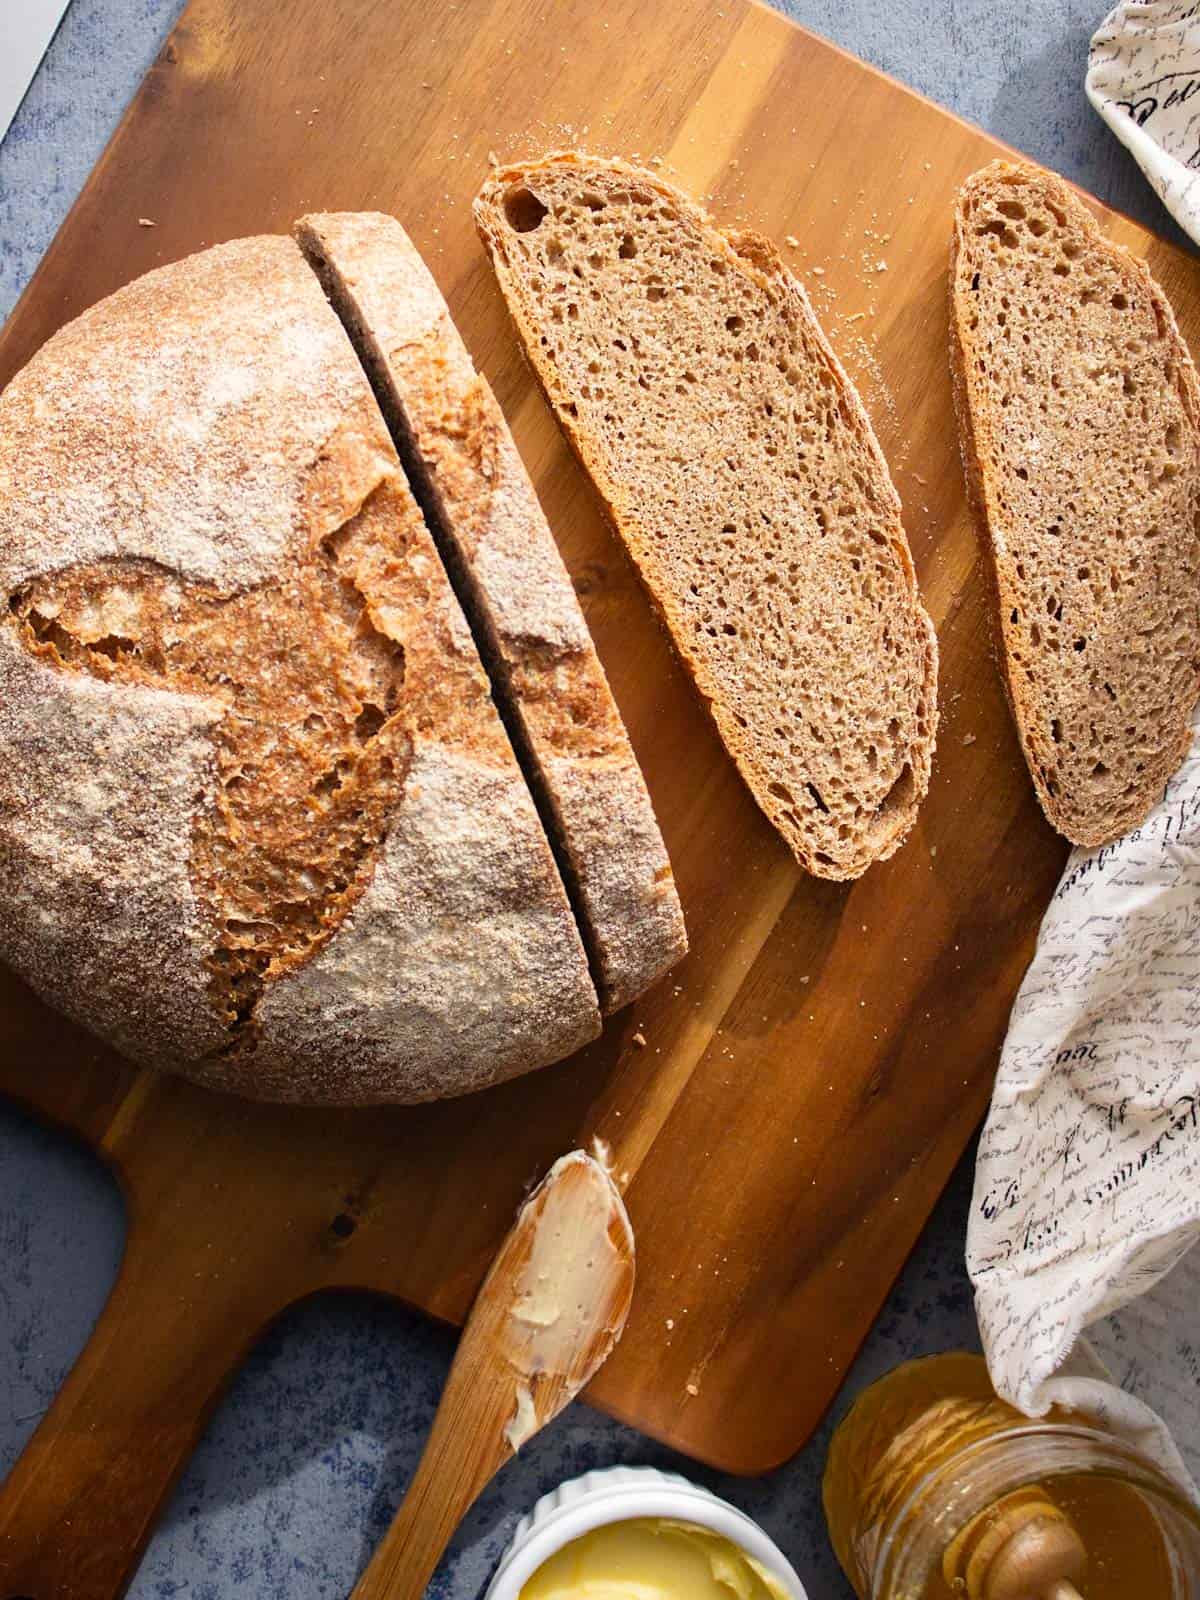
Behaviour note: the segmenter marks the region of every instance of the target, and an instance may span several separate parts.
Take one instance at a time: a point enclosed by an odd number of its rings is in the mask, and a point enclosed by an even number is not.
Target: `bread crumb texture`
[[[495,172],[476,201],[476,216],[519,331],[561,423],[604,497],[678,648],[751,790],[804,867],[821,877],[852,878],[900,846],[928,786],[936,718],[936,638],[919,597],[894,487],[858,396],[819,328],[803,289],[768,242],[750,233],[723,233],[695,203],[653,174],[618,162],[565,153]]]
[[[312,1101],[409,1100],[461,1092],[560,1057],[599,1030],[597,1002],[563,889],[465,624],[357,360],[299,250],[284,238],[225,245],[140,279],[56,335],[0,398],[0,577],[7,606],[0,642],[0,888],[0,949],[45,995],[138,1060],[261,1097]]]
[[[1103,237],[1090,212],[1062,182],[1030,166],[998,162],[972,176],[958,196],[952,249],[952,350],[965,466],[994,575],[1007,690],[1037,794],[1052,825],[1077,844],[1094,845],[1116,838],[1144,819],[1188,747],[1190,717],[1200,686],[1200,401],[1194,368],[1167,301],[1143,264]]]

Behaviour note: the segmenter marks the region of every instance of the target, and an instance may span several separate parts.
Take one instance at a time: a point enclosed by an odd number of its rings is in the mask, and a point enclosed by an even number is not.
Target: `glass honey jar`
[[[860,1600],[1200,1600],[1200,1512],[1178,1484],[1135,1448],[1080,1415],[1058,1409],[1033,1422],[995,1396],[981,1356],[950,1354],[905,1364],[860,1395],[833,1436],[823,1481],[825,1510],[834,1550]]]

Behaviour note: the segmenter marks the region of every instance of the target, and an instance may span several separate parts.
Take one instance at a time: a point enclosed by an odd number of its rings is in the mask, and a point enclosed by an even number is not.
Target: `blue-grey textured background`
[[[260,1346],[236,1381],[167,1509],[131,1591],[136,1600],[268,1600],[344,1596],[382,1532],[414,1466],[452,1353],[451,1335],[376,1300],[310,1303],[286,1319]],[[1131,161],[1089,109],[1081,88],[1088,42],[1105,0],[788,0],[789,13],[1161,231],[1177,236]],[[114,1278],[122,1248],[122,1207],[111,1180],[90,1158],[0,1104],[0,1476],[11,1466],[84,1340]],[[0,153],[0,316],[10,310],[180,9],[182,0],[75,0]],[[849,1596],[825,1542],[818,1495],[829,1424],[788,1468],[763,1481],[723,1480],[693,1469],[632,1433],[577,1405],[500,1476],[464,1526],[436,1581],[437,1593],[464,1600],[479,1593],[519,1513],[563,1477],[617,1460],[675,1465],[726,1494],[764,1522],[808,1582],[812,1600]],[[970,1185],[969,1158],[960,1168],[867,1344],[835,1413],[862,1384],[909,1355],[976,1342],[961,1249]]]

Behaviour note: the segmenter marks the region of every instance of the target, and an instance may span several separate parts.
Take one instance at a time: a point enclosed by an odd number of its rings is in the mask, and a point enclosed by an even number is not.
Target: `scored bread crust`
[[[407,469],[484,646],[486,659],[536,793],[540,795],[593,965],[604,1011],[615,1011],[638,996],[687,952],[687,938],[671,867],[642,776],[565,566],[504,418],[487,382],[477,372],[435,281],[398,221],[384,214],[356,212],[308,216],[297,224],[296,234],[356,345],[399,444]]]
[[[494,170],[474,202],[476,222],[527,356],[567,438],[592,479],[728,749],[759,806],[780,831],[802,867],[817,876],[841,880],[859,877],[873,862],[893,855],[910,831],[929,784],[936,729],[937,641],[933,624],[922,606],[895,488],[861,400],[820,327],[802,287],[769,241],[747,230],[721,230],[698,204],[655,174],[622,161],[565,150]],[[843,485],[862,511],[869,503],[900,599],[890,615],[903,636],[903,674],[890,673],[881,650],[872,693],[906,680],[898,719],[904,726],[898,750],[885,753],[867,807],[830,807],[809,783],[800,785],[814,797],[788,788],[748,734],[730,698],[729,687],[694,643],[687,599],[674,591],[658,564],[653,508],[640,505],[618,471],[610,468],[598,426],[585,420],[586,387],[568,381],[551,353],[550,310],[523,275],[519,243],[505,221],[505,196],[512,190],[528,190],[538,206],[552,206],[558,181],[597,188],[633,189],[661,204],[677,225],[680,239],[708,252],[751,284],[792,329],[800,328],[812,360],[835,395],[838,418],[863,473],[863,486]],[[816,685],[817,717],[846,692],[843,682]],[[817,533],[807,510],[797,515],[807,535]],[[769,677],[770,665],[750,659],[750,666]],[[780,706],[781,719],[794,709]]]
[[[1063,181],[1033,165],[998,160],[966,180],[956,203],[950,249],[950,364],[966,484],[992,590],[1002,680],[1037,797],[1049,822],[1073,843],[1093,848],[1119,837],[1144,820],[1191,745],[1191,716],[1200,681],[1200,383],[1169,303],[1144,263],[1104,237],[1088,209]],[[1018,439],[989,394],[989,372],[1035,301],[1059,316],[1055,326],[1026,331],[1055,356],[1054,372],[1038,386],[1040,422]],[[1052,480],[1061,456],[1081,463],[1076,479],[1091,503],[1061,505]],[[1155,434],[1175,422],[1181,429],[1176,459],[1168,459]],[[979,302],[983,290],[1004,290],[1000,323],[990,300]],[[1154,658],[1142,663],[1148,627],[1155,636]],[[1091,417],[1121,436],[1097,439]],[[1050,459],[1036,437],[1038,426],[1051,438]],[[1037,251],[1029,284],[1025,243]],[[1173,611],[1163,639],[1162,607]],[[1159,535],[1167,541],[1160,557],[1152,546]]]
[[[334,1103],[416,1100],[464,1092],[558,1059],[599,1032],[599,1013],[581,942],[539,820],[490,698],[489,685],[357,358],[302,254],[290,239],[267,237],[225,244],[149,274],[102,302],[52,338],[0,396],[0,590],[8,600],[0,650],[0,954],[46,998],[137,1061],[257,1098]],[[372,627],[404,650],[403,748],[386,835],[367,874],[328,906],[325,931],[305,960],[268,977],[249,1032],[233,1033],[208,991],[217,933],[193,879],[195,819],[219,798],[213,732],[232,709],[225,696],[104,679],[28,647],[12,597],[79,568],[103,572],[89,639],[120,632],[124,577],[145,574],[234,595],[267,583],[307,548],[326,539],[399,550],[385,606],[367,595]]]

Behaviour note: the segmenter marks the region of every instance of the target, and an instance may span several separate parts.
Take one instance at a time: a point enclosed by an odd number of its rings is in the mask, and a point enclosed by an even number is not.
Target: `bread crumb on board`
[[[635,1048],[640,1050],[646,1048],[647,1042],[645,1035],[639,1030],[632,1035],[631,1041]]]
[[[157,223],[151,219],[144,217],[140,217],[137,219],[139,227],[148,228],[153,228],[157,226]]]

